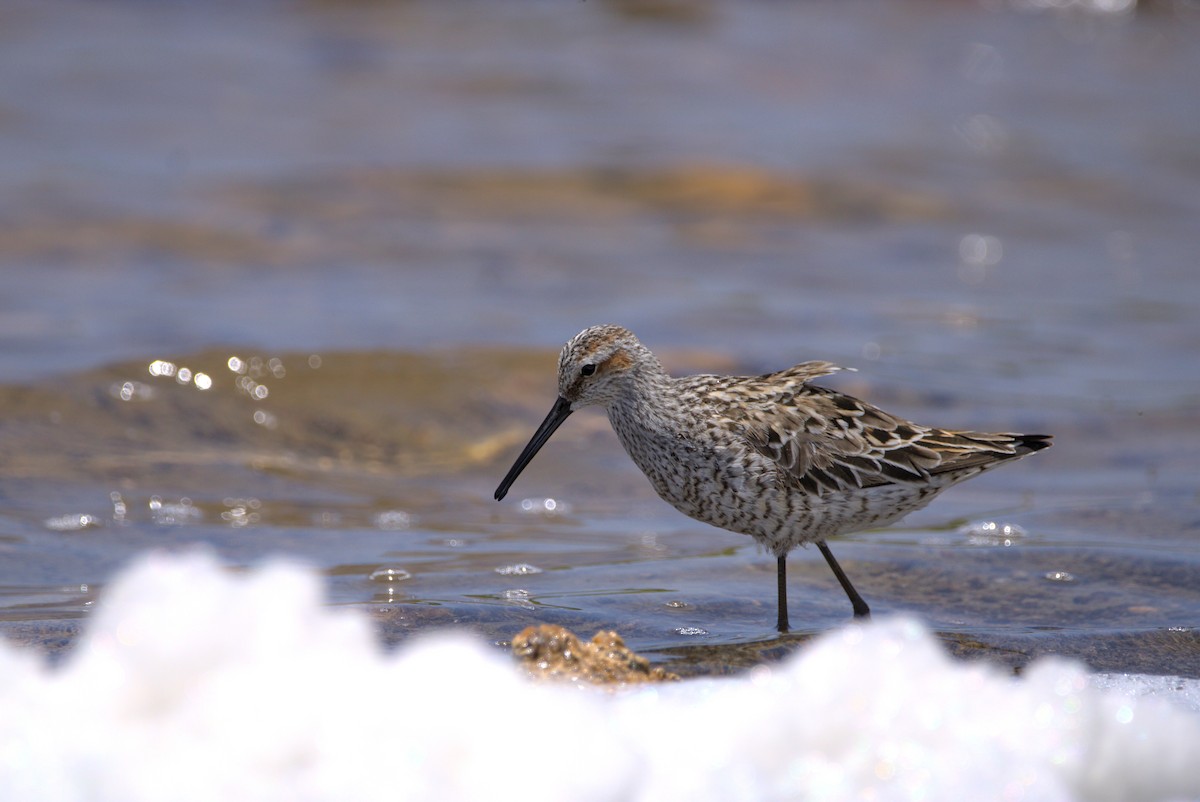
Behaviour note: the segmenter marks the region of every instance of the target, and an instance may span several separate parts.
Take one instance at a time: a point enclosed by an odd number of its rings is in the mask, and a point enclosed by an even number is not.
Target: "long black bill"
[[[567,399],[560,397],[519,456],[495,492],[495,499],[500,500],[504,498],[513,482],[562,423],[572,412],[570,403]]]

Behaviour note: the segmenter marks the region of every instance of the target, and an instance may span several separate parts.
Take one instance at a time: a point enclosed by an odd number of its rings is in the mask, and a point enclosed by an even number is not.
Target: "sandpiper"
[[[906,421],[850,396],[810,383],[843,369],[824,361],[806,362],[778,372],[752,377],[705,375],[671,378],[657,359],[629,330],[612,324],[587,328],[565,344],[558,362],[558,399],[495,492],[497,501],[571,412],[593,404],[603,407],[624,448],[663,499],[696,520],[752,537],[777,557],[778,631],[787,632],[786,554],[798,545],[814,542],[852,603],[855,617],[869,616],[869,610],[825,543],[828,538],[890,523],[930,502],[940,491],[999,465],[1050,446],[1050,436],[941,430]]]

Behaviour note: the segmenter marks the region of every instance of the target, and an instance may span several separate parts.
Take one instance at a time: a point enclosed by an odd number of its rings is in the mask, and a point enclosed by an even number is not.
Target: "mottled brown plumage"
[[[559,356],[559,399],[495,493],[499,500],[537,451],[572,411],[591,404],[604,407],[622,444],[661,497],[689,517],[753,537],[777,557],[780,631],[787,629],[785,555],[798,544],[815,542],[850,598],[856,615],[865,616],[869,611],[826,546],[826,538],[890,523],[928,503],[939,491],[1000,464],[1050,446],[1049,436],[940,430],[905,421],[853,397],[810,383],[842,369],[827,362],[807,362],[785,370],[756,377],[702,375],[674,378],[667,374],[655,356],[623,327],[606,325],[586,329],[567,343]]]

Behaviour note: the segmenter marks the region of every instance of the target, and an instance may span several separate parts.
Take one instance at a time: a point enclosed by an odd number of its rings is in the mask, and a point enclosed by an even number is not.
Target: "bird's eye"
[[[596,365],[590,363],[583,365],[580,369],[580,374],[586,377],[595,374],[596,370]]]

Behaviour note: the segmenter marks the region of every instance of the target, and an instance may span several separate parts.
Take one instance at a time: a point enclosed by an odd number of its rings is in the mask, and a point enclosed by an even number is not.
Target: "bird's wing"
[[[828,363],[807,363],[750,381],[738,388],[743,391],[734,428],[750,448],[773,462],[782,479],[816,495],[896,483],[928,482],[930,475],[979,467],[1024,453],[1017,435],[946,431],[913,424],[850,396],[808,384],[808,380],[838,370]]]

